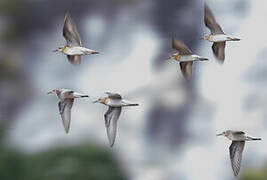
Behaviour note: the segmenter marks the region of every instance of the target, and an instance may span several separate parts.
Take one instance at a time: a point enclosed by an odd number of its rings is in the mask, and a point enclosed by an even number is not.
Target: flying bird
[[[89,97],[89,96],[85,94],[81,94],[73,91],[72,90],[64,89],[56,89],[49,92],[47,93],[50,94],[56,94],[59,99],[60,100],[58,104],[59,111],[61,116],[64,128],[66,133],[68,133],[70,128],[71,114],[71,109],[73,105],[74,99],[77,98]]]
[[[100,103],[108,106],[109,107],[107,111],[104,116],[105,121],[105,125],[109,142],[111,148],[113,146],[115,141],[117,129],[117,122],[121,113],[121,111],[122,107],[131,106],[138,106],[138,104],[134,103],[131,102],[122,98],[120,94],[108,92],[104,93],[108,95],[106,96],[108,97],[100,98],[92,103]]]
[[[68,59],[71,64],[80,64],[81,62],[81,56],[83,55],[98,54],[100,53],[96,51],[91,49],[86,48],[82,46],[79,34],[76,29],[76,27],[73,21],[72,20],[69,12],[67,12],[65,16],[63,30],[63,35],[67,43],[65,46],[62,46],[55,50],[53,51],[55,52],[59,51],[66,55]]]
[[[211,33],[212,34],[208,34],[204,35],[203,39],[208,41],[213,42],[212,49],[214,54],[219,61],[219,62],[223,63],[225,59],[225,51],[226,41],[240,41],[240,39],[238,38],[233,37],[224,33],[221,27],[216,21],[211,11],[205,2],[204,9],[204,18],[205,26],[210,29]]]
[[[246,136],[244,132],[240,131],[239,131],[228,130],[216,135],[219,136],[224,136],[228,138],[228,139],[232,141],[232,143],[229,148],[231,164],[233,171],[235,176],[237,176],[240,170],[242,158],[242,153],[245,145],[245,141],[248,141],[261,140],[261,138],[254,138],[247,136]]]
[[[176,39],[177,38],[172,38],[172,48],[178,51],[178,53],[175,53],[170,56],[169,59],[173,59],[179,62],[180,62],[180,67],[183,75],[185,79],[190,80],[192,76],[192,66],[194,61],[204,61],[209,59],[204,57],[203,57],[193,54],[191,50],[181,41]]]

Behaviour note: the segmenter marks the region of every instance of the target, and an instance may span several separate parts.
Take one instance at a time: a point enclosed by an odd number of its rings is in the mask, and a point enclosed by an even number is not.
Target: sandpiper
[[[240,41],[240,39],[225,34],[222,29],[221,27],[216,21],[211,11],[205,2],[204,9],[204,18],[205,26],[210,29],[211,33],[212,34],[208,34],[204,35],[203,39],[208,41],[213,42],[212,49],[214,54],[218,60],[222,63],[224,62],[225,56],[225,49],[226,41]]]
[[[192,69],[193,61],[204,61],[209,59],[204,57],[203,57],[193,54],[191,50],[181,41],[176,39],[177,38],[172,38],[172,48],[179,51],[177,52],[179,53],[175,53],[170,56],[169,59],[173,59],[181,63],[180,64],[180,65],[183,76],[188,80],[191,79],[192,75]]]
[[[67,45],[60,47],[53,52],[55,52],[59,51],[66,55],[68,59],[71,64],[80,64],[81,62],[81,55],[99,54],[99,52],[83,47],[82,46],[79,34],[76,29],[76,27],[73,21],[72,20],[69,12],[67,12],[65,16],[63,30],[63,35],[66,40],[67,44]]]
[[[230,154],[231,165],[235,176],[237,176],[240,170],[242,158],[242,153],[244,148],[245,142],[246,141],[261,140],[261,138],[254,138],[247,136],[246,136],[244,132],[240,131],[239,131],[228,130],[216,135],[219,136],[224,136],[228,138],[228,139],[232,141],[232,143],[229,148]]]
[[[108,138],[110,146],[111,147],[113,146],[115,141],[117,128],[117,121],[120,115],[122,107],[129,106],[138,106],[138,104],[130,102],[130,101],[123,99],[122,98],[120,94],[107,92],[105,94],[109,95],[108,96],[103,98],[99,98],[99,99],[93,102],[94,103],[100,103],[109,106],[108,110],[107,111],[104,116],[105,120],[105,124]]]
[[[49,92],[47,93],[49,94],[53,94],[57,95],[60,101],[59,100],[58,106],[59,110],[62,120],[65,131],[67,133],[69,132],[71,117],[71,109],[73,105],[74,99],[77,98],[89,97],[89,96],[85,94],[81,94],[73,91],[72,90],[64,89],[56,89]]]

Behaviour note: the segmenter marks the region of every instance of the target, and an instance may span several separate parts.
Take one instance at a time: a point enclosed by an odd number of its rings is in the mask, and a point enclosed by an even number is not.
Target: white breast
[[[114,107],[121,107],[122,105],[122,104],[121,100],[118,100],[110,99],[105,103],[109,106]]]
[[[192,61],[195,59],[190,55],[184,55],[180,57],[180,62],[187,62]]]
[[[181,62],[186,62],[195,61],[199,59],[199,56],[197,55],[183,55],[185,56],[181,56],[180,61]]]
[[[214,35],[210,36],[210,39],[209,40],[213,42],[223,42],[229,40],[228,37],[228,35],[222,34],[216,34],[218,35]]]
[[[84,54],[83,49],[84,48],[77,46],[73,46],[75,47],[66,48],[64,52],[65,54],[70,55],[83,55]]]

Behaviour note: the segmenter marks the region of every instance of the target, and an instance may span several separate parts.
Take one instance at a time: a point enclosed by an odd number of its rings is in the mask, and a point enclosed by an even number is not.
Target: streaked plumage
[[[81,94],[73,91],[72,90],[64,89],[56,89],[49,92],[47,93],[50,94],[56,94],[59,99],[60,100],[58,104],[59,111],[61,116],[64,128],[66,133],[70,132],[69,131],[71,119],[71,109],[73,105],[74,99],[77,98],[89,97],[89,96],[85,94]]]
[[[171,58],[179,62],[180,62],[180,67],[183,75],[185,79],[190,80],[192,76],[192,69],[193,61],[202,61],[207,60],[209,59],[193,54],[192,52],[182,41],[175,39],[177,38],[172,38],[172,48],[178,51],[178,53],[173,54],[169,57]]]
[[[69,12],[67,12],[65,16],[63,28],[63,35],[66,40],[67,44],[66,46],[60,47],[56,50],[54,51],[59,51],[65,54],[71,64],[80,64],[81,62],[81,56],[84,55],[94,54],[98,54],[98,52],[94,50],[93,50],[83,47],[82,46],[79,34],[73,21],[72,20]]]
[[[105,93],[109,96],[103,98],[99,98],[96,102],[95,100],[94,103],[100,103],[109,106],[108,110],[107,111],[104,116],[105,120],[105,125],[109,142],[111,148],[113,146],[115,141],[117,129],[117,122],[121,113],[121,111],[122,107],[129,106],[138,106],[138,104],[134,103],[131,102],[124,99],[123,100],[120,94],[107,92]]]
[[[236,131],[228,130],[221,133],[216,136],[224,136],[228,138],[228,139],[232,141],[232,143],[229,148],[230,157],[231,163],[232,168],[235,176],[237,176],[240,170],[241,165],[242,157],[243,150],[245,145],[245,141],[262,140],[259,138],[254,138],[244,135],[246,134],[242,131]]]
[[[205,26],[210,29],[211,33],[211,34],[206,35],[205,34],[203,39],[213,42],[212,49],[214,54],[218,60],[222,63],[224,62],[225,56],[225,49],[226,41],[239,41],[240,39],[225,34],[222,29],[221,27],[216,21],[211,11],[207,5],[205,3],[204,10],[204,18]]]

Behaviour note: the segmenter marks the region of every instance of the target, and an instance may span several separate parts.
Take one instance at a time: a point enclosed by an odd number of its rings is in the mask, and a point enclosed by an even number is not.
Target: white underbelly
[[[67,55],[83,55],[84,54],[82,50],[81,51],[81,47],[71,47],[66,49],[65,49],[64,53]]]
[[[114,107],[121,107],[122,105],[122,104],[121,100],[109,100],[105,103],[109,106]]]
[[[83,55],[92,54],[92,52],[95,52],[93,50],[82,47],[76,46],[75,47],[71,47],[66,49],[64,52],[65,54],[70,55]]]
[[[185,56],[181,56],[179,61],[182,62],[188,62],[197,60],[197,56],[195,55],[183,55]]]
[[[218,35],[213,35],[210,37],[210,41],[215,42],[224,42],[229,40],[229,36],[224,34],[216,34]]]

